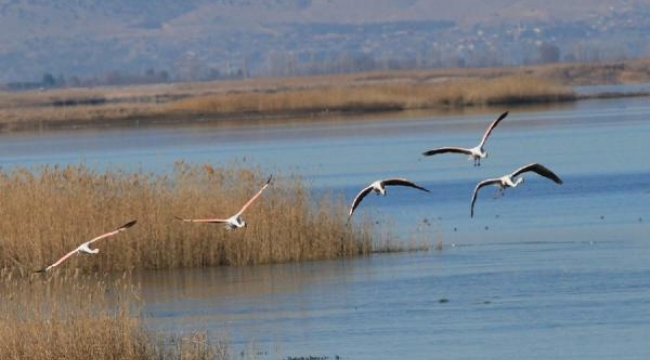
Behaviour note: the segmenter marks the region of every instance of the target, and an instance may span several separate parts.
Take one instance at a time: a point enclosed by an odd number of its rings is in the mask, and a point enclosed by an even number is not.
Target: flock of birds
[[[523,173],[529,172],[533,172],[551,180],[558,184],[564,183],[555,173],[541,164],[537,163],[532,163],[521,167],[509,174],[496,178],[489,178],[479,182],[475,187],[471,196],[470,211],[470,217],[474,217],[474,208],[479,190],[488,185],[493,185],[498,187],[498,191],[496,197],[502,196],[506,188],[519,186],[524,180]],[[506,111],[490,124],[485,131],[478,145],[471,148],[452,146],[441,147],[426,151],[422,154],[425,156],[430,156],[447,153],[455,153],[468,155],[468,159],[473,161],[474,166],[477,167],[481,165],[481,159],[489,157],[484,147],[486,142],[491,133],[502,120],[508,116],[508,111]],[[363,199],[372,191],[379,195],[386,195],[386,186],[405,186],[428,192],[429,190],[411,181],[404,178],[392,178],[388,179],[380,180],[375,181],[360,191],[353,200],[352,205],[349,212],[348,221]]]
[[[242,216],[245,211],[259,198],[267,187],[271,185],[272,175],[271,175],[257,193],[246,202],[237,213],[228,218],[216,218],[194,219],[175,217],[184,222],[222,224],[229,230],[246,227],[247,225]],[[116,229],[98,236],[83,243],[73,250],[66,254],[50,265],[36,271],[39,272],[46,272],[62,263],[73,255],[78,254],[97,254],[100,250],[90,248],[91,244],[99,240],[114,236],[136,224],[137,220],[132,220]]]
[[[559,184],[563,183],[559,177],[549,169],[538,163],[531,163],[517,169],[513,172],[497,178],[489,178],[479,182],[472,192],[470,208],[470,217],[474,217],[474,208],[479,190],[489,185],[493,185],[498,188],[497,197],[502,196],[506,188],[518,186],[524,182],[523,174],[527,172],[533,172]],[[468,155],[475,167],[481,166],[481,159],[487,158],[488,155],[484,148],[485,143],[496,126],[508,115],[507,110],[489,125],[483,135],[479,144],[472,148],[467,148],[451,146],[438,148],[426,151],[422,155],[427,156],[448,153],[456,153]],[[354,198],[349,211],[348,222],[363,199],[373,191],[378,195],[387,195],[386,186],[402,186],[409,187],[426,192],[431,192],[424,187],[404,178],[391,178],[375,181],[361,190]],[[230,231],[248,226],[241,215],[255,202],[270,185],[272,178],[272,174],[256,194],[251,197],[240,209],[237,213],[228,218],[214,218],[196,219],[175,217],[184,222],[222,224]],[[137,224],[135,219],[109,232],[105,233],[83,243],[73,250],[69,252],[50,265],[39,270],[36,272],[46,272],[61,264],[75,254],[96,254],[100,250],[90,248],[91,243],[114,236]]]

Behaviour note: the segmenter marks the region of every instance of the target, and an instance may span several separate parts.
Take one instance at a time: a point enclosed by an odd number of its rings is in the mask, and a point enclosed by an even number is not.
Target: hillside
[[[462,0],[449,3],[430,0],[220,0],[98,1],[11,0],[0,3],[0,65],[4,68],[0,81],[40,81],[45,72],[64,77],[104,75],[113,71],[142,74],[149,70],[168,72],[172,78],[195,80],[239,73],[283,75],[298,73],[332,71],[328,64],[337,64],[342,71],[375,67],[468,65],[473,66],[526,63],[537,60],[536,45],[550,43],[559,48],[562,56],[583,60],[601,57],[632,57],[649,54],[642,35],[650,30],[650,0],[583,0],[571,1]]]

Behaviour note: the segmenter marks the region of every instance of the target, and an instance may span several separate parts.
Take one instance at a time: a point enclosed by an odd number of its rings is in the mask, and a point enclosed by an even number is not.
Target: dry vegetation
[[[575,99],[574,93],[568,88],[549,81],[524,75],[500,77],[491,79],[459,79],[452,81],[409,83],[379,84],[352,86],[337,86],[269,92],[253,92],[209,95],[181,100],[169,105],[175,110],[179,110],[192,114],[226,115],[239,113],[282,114],[291,114],[300,115],[327,112],[368,112],[379,111],[491,105],[566,101]]]
[[[180,339],[165,338],[147,331],[141,317],[132,315],[139,313],[138,292],[122,278],[108,286],[105,279],[97,277],[68,276],[57,274],[48,277],[32,276],[28,279],[12,277],[10,273],[2,273],[0,279],[0,358],[10,360],[50,360],[54,359],[85,360],[119,359],[124,360],[176,359],[191,360],[214,359],[218,360],[231,358],[227,344],[221,340],[210,342],[203,333],[196,333]]]
[[[138,268],[166,268],[256,264],[311,260],[366,254],[378,250],[371,240],[371,229],[368,223],[356,227],[346,226],[347,204],[331,195],[315,199],[304,185],[302,179],[274,174],[274,183],[244,215],[249,227],[233,231],[225,230],[221,225],[184,223],[173,217],[228,217],[237,212],[250,196],[257,191],[268,175],[234,165],[227,168],[215,168],[209,165],[192,166],[179,162],[170,176],[107,170],[101,173],[82,166],[53,167],[47,166],[35,171],[20,168],[12,171],[0,173],[0,204],[0,268],[15,269],[28,273],[51,263],[83,242],[133,219],[139,221],[134,227],[114,237],[94,244],[101,252],[96,255],[76,255],[53,271],[75,269],[108,271]]]
[[[536,76],[551,79],[559,82],[563,84],[574,85],[620,84],[633,83],[645,83],[650,82],[650,58],[642,58],[633,60],[611,62],[593,63],[576,63],[547,65],[535,67],[531,67],[527,72]]]
[[[198,217],[209,216],[227,216],[235,212],[264,182],[268,174],[234,165],[227,168],[215,168],[209,165],[193,166],[178,162],[172,175],[129,173],[117,170],[95,171],[84,166],[44,167],[34,170],[21,168],[0,174],[0,246],[0,359],[33,360],[57,359],[192,360],[233,358],[226,340],[208,338],[207,333],[198,332],[174,339],[148,331],[140,314],[143,305],[128,273],[114,282],[109,279],[108,271],[139,268],[163,268],[252,264],[307,260],[349,256],[400,248],[390,243],[373,244],[370,239],[371,227],[366,223],[357,228],[347,226],[346,205],[330,196],[314,199],[301,179],[274,174],[273,184],[244,215],[249,225],[244,229],[229,232],[220,225],[184,223],[175,219],[174,215]],[[94,255],[75,255],[67,262],[45,274],[32,272],[52,262],[84,241],[132,219],[138,219],[136,226],[112,238],[94,243],[101,253]]]
[[[580,64],[560,64],[520,67],[477,69],[441,69],[381,72],[285,78],[263,78],[242,80],[115,87],[101,87],[90,89],[61,89],[38,92],[0,92],[0,131],[14,131],[77,126],[112,126],[126,124],[192,121],[197,119],[218,121],[251,118],[320,116],[350,112],[372,112],[408,109],[434,109],[472,106],[503,105],[576,100],[570,85],[641,82],[650,82],[650,59],[638,59],[623,62]]]

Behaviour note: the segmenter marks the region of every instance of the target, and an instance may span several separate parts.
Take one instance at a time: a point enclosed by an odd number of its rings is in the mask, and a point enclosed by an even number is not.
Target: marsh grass
[[[192,121],[232,121],[243,125],[242,119],[295,118],[303,119],[318,116],[420,109],[443,110],[470,106],[513,105],[547,102],[570,101],[579,99],[570,87],[574,85],[649,82],[650,78],[650,58],[615,62],[585,63],[566,63],[513,67],[463,69],[455,68],[385,71],[330,75],[275,78],[256,78],[243,80],[100,87],[89,89],[53,89],[45,91],[17,92],[0,91],[0,131],[6,132],[91,126],[98,127],[140,124],[174,123]]]
[[[297,114],[331,112],[363,112],[451,107],[569,101],[575,99],[575,94],[570,88],[551,81],[527,75],[512,75],[493,78],[469,78],[430,82],[413,82],[409,81],[351,86],[331,86],[297,89],[291,89],[268,92],[253,92],[222,94],[214,94],[183,99],[169,105],[174,110],[195,113],[223,115],[240,113],[289,114]]]
[[[26,274],[50,264],[83,242],[136,218],[138,224],[117,236],[92,244],[101,251],[95,255],[75,255],[53,271],[76,269],[99,272],[140,268],[150,269],[274,263],[334,258],[367,254],[378,249],[371,239],[372,228],[368,222],[352,227],[346,225],[346,203],[331,193],[315,199],[300,178],[274,174],[274,182],[243,216],[249,226],[229,232],[222,225],[183,223],[174,216],[197,218],[214,217],[227,218],[236,212],[262,185],[269,174],[261,174],[259,169],[242,168],[237,165],[219,168],[208,165],[194,165],[178,162],[170,176],[138,172],[132,173],[109,169],[100,173],[85,166],[47,166],[34,170],[20,168],[0,173],[0,268],[19,270]]]
[[[587,78],[589,73],[608,72],[607,65],[588,67],[557,65],[533,67],[480,69],[443,69],[373,72],[365,73],[279,78],[260,78],[235,81],[224,81],[164,84],[141,86],[101,87],[89,89],[55,89],[42,92],[0,92],[0,130],[5,132],[90,126],[97,127],[127,125],[137,123],[171,123],[196,120],[238,120],[252,118],[284,118],[335,115],[343,113],[363,113],[392,111],[408,109],[446,109],[456,107],[564,101],[576,99],[569,87],[573,75]],[[628,79],[643,73],[643,65],[624,67]]]
[[[14,276],[9,272],[4,272],[1,277],[0,291],[0,358],[10,360],[50,360],[54,359],[79,360],[119,359],[123,360],[178,359],[189,360],[230,359],[228,345],[220,340],[213,342],[209,341],[204,333],[196,333],[180,338],[168,338],[147,331],[142,317],[138,315],[141,305],[136,288],[130,285],[126,278],[110,281],[100,276],[89,276],[54,274],[46,278],[34,275],[27,278]]]

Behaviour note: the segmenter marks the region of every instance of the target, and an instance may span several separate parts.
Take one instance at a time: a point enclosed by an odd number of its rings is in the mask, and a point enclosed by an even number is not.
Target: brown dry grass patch
[[[40,92],[0,92],[0,131],[34,130],[76,126],[110,126],[132,124],[136,121],[143,123],[179,122],[205,118],[215,120],[250,118],[305,117],[311,115],[336,115],[342,112],[376,112],[406,109],[446,109],[454,107],[519,104],[573,100],[577,97],[570,90],[572,85],[650,82],[650,58],[624,61],[595,63],[568,63],[515,67],[464,69],[459,68],[370,72],[346,74],[281,78],[257,78],[242,80],[125,86],[111,86],[82,89],[57,89]]]
[[[571,89],[555,82],[526,75],[515,75],[486,79],[458,79],[430,82],[399,81],[392,83],[368,84],[352,86],[332,86],[260,92],[214,94],[189,98],[170,103],[170,108],[174,111],[180,111],[193,114],[230,115],[240,113],[279,114],[298,114],[332,112],[360,112],[474,106],[567,101],[575,99],[575,95]]]
[[[118,359],[122,360],[181,359],[188,360],[231,359],[227,344],[220,340],[213,344],[200,332],[181,339],[169,339],[149,332],[145,329],[142,317],[138,315],[140,306],[137,290],[121,278],[110,285],[101,277],[68,276],[60,274],[44,277],[17,278],[6,272],[0,275],[1,283],[0,288],[0,358],[10,360],[87,360]]]
[[[123,172],[118,170],[95,171],[83,166],[46,166],[34,171],[22,168],[0,173],[0,254],[0,268],[17,269],[27,273],[48,265],[83,242],[133,219],[139,221],[134,227],[116,236],[95,244],[101,253],[94,255],[75,255],[54,271],[64,271],[77,268],[87,271],[109,271],[138,268],[167,268],[259,264],[324,259],[367,254],[377,249],[371,238],[372,230],[368,224],[357,227],[346,226],[347,203],[335,196],[313,197],[300,178],[274,174],[274,181],[261,198],[243,214],[249,227],[229,232],[220,225],[183,223],[173,217],[228,217],[237,212],[250,196],[256,192],[268,177],[257,169],[249,169],[236,166],[218,168],[208,165],[199,166],[179,162],[171,175]]]

